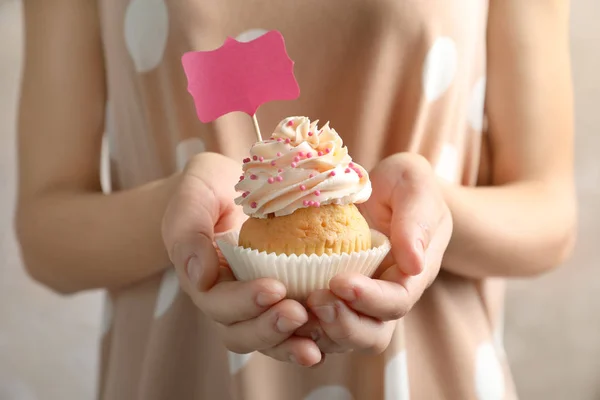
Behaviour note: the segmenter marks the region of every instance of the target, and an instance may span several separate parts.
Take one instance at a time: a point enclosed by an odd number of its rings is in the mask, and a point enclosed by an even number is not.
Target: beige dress
[[[393,152],[413,151],[426,155],[442,178],[466,185],[477,184],[484,119],[487,1],[463,0],[100,0],[102,37],[104,42],[109,99],[107,122],[114,191],[163,177],[183,167],[191,155],[203,151],[217,151],[241,161],[254,139],[250,117],[235,112],[207,125],[198,122],[180,61],[184,51],[217,49],[229,35],[247,41],[273,28],[283,33],[301,90],[298,101],[267,103],[257,112],[263,131],[268,132],[284,117],[298,114],[330,123],[343,137],[353,157],[368,169]],[[100,400],[317,400],[322,399],[353,400],[496,400],[516,398],[501,342],[503,290],[502,281],[474,281],[443,271],[408,316],[402,320],[388,349],[380,356],[368,357],[351,354],[329,356],[323,367],[307,369],[275,361],[260,354],[236,355],[225,350],[214,328],[181,291],[170,265],[164,273],[107,296],[99,385]]]

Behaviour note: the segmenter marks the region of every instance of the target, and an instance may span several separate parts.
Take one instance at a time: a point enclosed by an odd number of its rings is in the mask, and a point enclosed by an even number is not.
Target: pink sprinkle
[[[309,201],[308,200],[304,200],[303,203],[304,206],[309,206]]]
[[[319,157],[322,156],[323,156],[323,152],[321,151],[320,151],[317,153]]]
[[[242,195],[243,198],[246,198],[248,196],[249,192],[244,192]]]
[[[345,173],[350,173],[351,172],[350,168],[346,168],[345,171]]]
[[[240,181],[244,179],[244,175],[241,175],[239,179]]]
[[[267,181],[269,184],[275,183],[273,182],[275,181],[273,177],[269,177]]]
[[[277,142],[281,142],[282,140],[282,138],[277,138],[277,140],[276,138]]]
[[[255,175],[253,173],[250,177],[251,180],[256,180],[259,178]]]
[[[325,153],[329,154],[331,150],[330,148],[326,148],[325,151]]]
[[[316,190],[314,193],[315,196],[319,196],[321,194],[319,190]]]
[[[355,163],[351,162],[349,163],[349,167],[354,168],[354,164]]]
[[[331,171],[329,174],[329,176],[330,176],[332,177],[336,175],[335,171]]]
[[[313,178],[315,175],[311,173],[309,176],[309,178]]]
[[[275,178],[277,182],[281,182],[283,181],[283,177],[282,176],[278,176]]]
[[[281,169],[278,169],[279,174],[280,173],[283,172],[283,169],[279,168]]]
[[[293,120],[291,120],[287,122],[287,126],[293,126],[294,122],[293,124]]]
[[[291,142],[289,138],[286,138],[285,141],[286,144],[289,144]]]
[[[243,158],[243,163],[247,163],[251,161],[251,159],[249,158],[245,158],[244,160]]]
[[[271,161],[270,165],[271,163],[271,166],[275,166],[276,164],[276,162],[275,161]]]
[[[304,185],[300,185],[300,187],[299,187],[301,191],[302,191],[306,190],[306,186]]]
[[[358,177],[361,178],[364,176],[360,173],[358,173]]]
[[[300,161],[300,158],[297,156],[296,156],[292,159],[296,162]]]
[[[313,206],[314,205],[314,201],[308,201],[308,205],[311,206]]]
[[[250,204],[251,208],[257,208],[257,203],[255,202],[253,202]]]
[[[311,158],[312,157],[312,153],[308,152],[306,155],[306,158]]]
[[[276,155],[277,157],[281,157],[282,155],[282,153],[281,152],[277,152]]]
[[[313,132],[308,132],[308,136],[313,136]]]
[[[256,155],[252,157],[252,158],[255,162],[258,158]]]
[[[304,153],[301,151],[299,152],[298,153],[299,158],[300,157],[304,157]]]
[[[316,201],[314,203],[315,208],[316,207],[320,207],[320,202]]]
[[[259,161],[262,162],[264,161],[264,157],[260,156],[262,157],[259,157]]]
[[[296,162],[292,162],[291,165],[292,168],[296,168],[297,167],[297,163]]]

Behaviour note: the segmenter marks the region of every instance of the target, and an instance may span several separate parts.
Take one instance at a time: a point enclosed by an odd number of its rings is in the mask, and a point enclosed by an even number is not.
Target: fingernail
[[[299,363],[296,357],[292,354],[289,358],[290,362],[294,364],[299,365]]]
[[[281,300],[283,297],[280,293],[266,292],[260,292],[256,297],[256,304],[261,307],[265,307],[270,306]]]
[[[315,342],[316,342],[321,338],[321,334],[319,330],[314,330],[316,331],[311,332],[311,339]]]
[[[336,294],[344,300],[350,302],[356,300],[356,292],[353,287],[346,287],[336,291]]]
[[[188,262],[186,269],[186,273],[187,273],[189,279],[193,285],[196,285],[200,279],[201,267],[200,263],[196,256],[193,256]]]
[[[325,305],[327,306],[322,306],[314,307],[312,310],[317,316],[320,320],[326,323],[333,323],[337,317],[337,313],[334,306],[330,305]]]
[[[294,331],[299,328],[302,324],[298,322],[288,318],[284,317],[280,317],[277,319],[276,326],[277,330],[282,333],[288,333]]]

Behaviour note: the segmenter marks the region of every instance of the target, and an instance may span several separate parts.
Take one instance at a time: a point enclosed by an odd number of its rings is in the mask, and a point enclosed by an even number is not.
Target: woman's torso
[[[169,174],[183,167],[191,155],[203,151],[216,151],[241,161],[254,139],[251,118],[235,112],[203,126],[197,119],[180,60],[184,51],[217,49],[229,35],[246,41],[267,30],[281,30],[302,92],[299,100],[264,104],[257,113],[263,132],[269,132],[284,116],[301,115],[330,122],[343,138],[353,158],[369,169],[385,156],[402,151],[418,152],[429,158],[440,178],[466,185],[476,185],[481,157],[485,71],[487,3],[469,0],[319,0],[289,1],[247,0],[100,0],[109,99],[107,123],[114,190],[131,187]],[[365,357],[354,354],[332,355],[320,369],[305,369],[273,361],[259,354],[235,355],[225,350],[211,325],[179,289],[175,275],[170,271],[107,297],[100,383],[100,399],[174,399],[315,400],[320,398],[367,400],[416,399],[505,399],[516,398],[500,342],[503,286],[498,280],[473,281],[442,272],[410,314],[400,323],[389,349],[379,357]]]

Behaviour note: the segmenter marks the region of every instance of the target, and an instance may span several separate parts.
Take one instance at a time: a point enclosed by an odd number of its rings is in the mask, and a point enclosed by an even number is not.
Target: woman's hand
[[[434,174],[427,160],[417,155],[405,153],[392,156],[382,161],[370,174],[373,187],[373,196],[361,208],[371,227],[389,236],[392,245],[391,256],[379,269],[374,279],[358,274],[340,274],[332,279],[329,290],[314,291],[307,301],[309,308],[316,317],[298,333],[313,337],[323,353],[359,350],[375,355],[386,349],[390,341],[397,321],[409,312],[438,274],[444,252],[449,242],[452,230],[452,218]]]
[[[244,353],[259,351],[277,360],[294,362],[308,366],[320,362],[321,354],[314,342],[306,338],[290,337],[294,332],[308,320],[307,310],[296,301],[285,299],[286,289],[282,283],[272,279],[262,279],[246,282],[237,282],[225,261],[219,255],[214,244],[214,234],[239,228],[246,217],[233,200],[236,195],[234,188],[241,170],[240,164],[218,154],[204,153],[195,157],[188,165],[181,178],[179,186],[168,206],[162,224],[163,238],[171,260],[175,267],[182,288],[203,313],[216,322],[225,345],[231,352]]]

